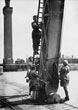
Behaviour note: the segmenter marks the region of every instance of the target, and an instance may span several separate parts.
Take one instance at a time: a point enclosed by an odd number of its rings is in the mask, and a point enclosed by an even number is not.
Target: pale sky
[[[12,21],[12,27],[13,31],[12,29],[13,36],[12,34],[13,38],[13,56],[14,60],[18,58],[20,58],[27,59],[25,58],[29,56],[32,55],[32,41],[31,37],[32,27],[31,28],[32,16],[36,14],[37,14],[38,6],[38,1],[40,0],[9,0],[11,1],[10,3],[13,8]],[[75,55],[73,56],[78,57],[78,48],[77,50],[78,46],[78,0],[65,0],[64,18],[63,21],[62,36],[61,53],[67,56]],[[4,6],[5,3],[4,0],[0,0],[0,62],[2,62],[3,56],[3,35],[4,37],[3,33],[4,29],[3,31],[3,14],[2,10]]]
[[[61,52],[66,55],[70,55],[68,56],[75,55],[73,56],[78,57],[78,0],[65,0],[65,4],[64,15],[63,26],[62,39]]]

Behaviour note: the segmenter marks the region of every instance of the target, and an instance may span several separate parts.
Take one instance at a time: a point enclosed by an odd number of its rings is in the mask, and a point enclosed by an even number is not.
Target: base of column
[[[7,59],[3,59],[3,64],[13,64],[13,59],[9,58]]]

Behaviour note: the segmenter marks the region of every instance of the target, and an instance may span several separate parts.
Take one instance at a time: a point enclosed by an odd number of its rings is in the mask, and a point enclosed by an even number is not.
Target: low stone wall
[[[27,65],[25,64],[7,64],[3,66],[3,71],[25,71],[27,69]]]
[[[69,64],[71,72],[72,71],[77,71],[78,69],[78,64]]]
[[[4,67],[0,66],[0,75],[3,74],[3,68]]]

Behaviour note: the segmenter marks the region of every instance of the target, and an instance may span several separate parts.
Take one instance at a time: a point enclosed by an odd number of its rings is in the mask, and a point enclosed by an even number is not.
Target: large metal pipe
[[[61,38],[62,24],[63,16],[64,4],[64,0],[44,0],[44,9],[43,22],[43,26],[42,41],[41,49],[40,64],[40,74],[42,74],[42,79],[46,81],[47,82],[46,84],[46,88],[45,88],[47,95],[48,95],[53,92],[57,92],[58,88],[59,79],[58,76],[58,62],[60,54]]]

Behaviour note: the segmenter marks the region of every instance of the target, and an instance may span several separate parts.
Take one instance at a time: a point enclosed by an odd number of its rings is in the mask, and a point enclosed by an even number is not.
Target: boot
[[[64,100],[67,101],[69,100],[69,97],[67,95]]]

